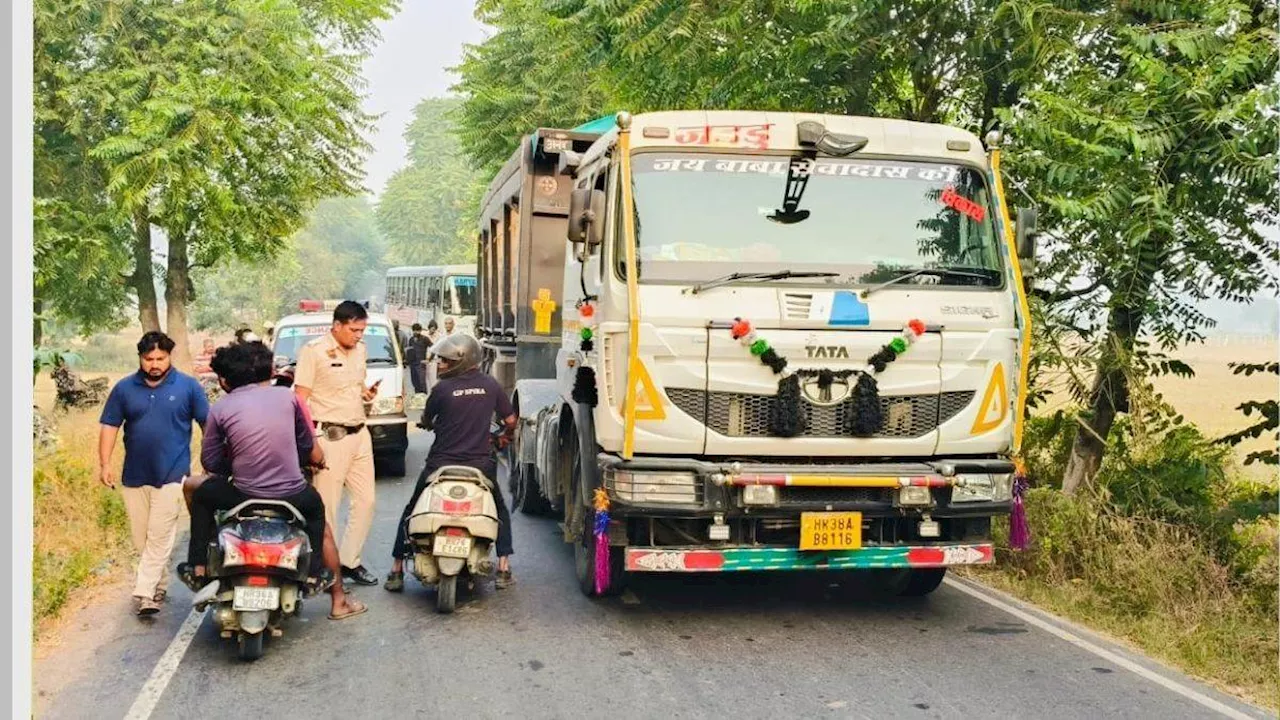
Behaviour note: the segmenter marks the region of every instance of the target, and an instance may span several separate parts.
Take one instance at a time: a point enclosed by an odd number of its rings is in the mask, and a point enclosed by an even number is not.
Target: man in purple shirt
[[[203,437],[201,464],[212,476],[194,485],[190,494],[191,528],[188,561],[191,573],[198,578],[204,576],[208,549],[215,530],[214,511],[230,509],[249,499],[271,499],[287,501],[303,515],[311,547],[311,575],[319,575],[322,557],[333,577],[338,577],[338,555],[330,533],[326,532],[326,513],[319,493],[308,483],[302,471],[303,464],[323,465],[323,457],[314,441],[314,431],[290,389],[268,385],[273,371],[273,354],[262,342],[254,341],[220,348],[213,357],[212,367],[227,395],[210,409]],[[346,596],[339,582],[332,587],[332,620],[359,615],[367,608]]]

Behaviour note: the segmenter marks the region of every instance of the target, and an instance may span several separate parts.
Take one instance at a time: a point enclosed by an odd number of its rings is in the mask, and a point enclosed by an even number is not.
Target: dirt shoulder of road
[[[43,716],[54,698],[81,678],[83,672],[95,664],[99,650],[119,631],[122,622],[135,619],[130,616],[130,574],[123,568],[119,568],[93,584],[75,590],[58,616],[46,620],[38,626],[32,655],[32,708],[34,718]]]

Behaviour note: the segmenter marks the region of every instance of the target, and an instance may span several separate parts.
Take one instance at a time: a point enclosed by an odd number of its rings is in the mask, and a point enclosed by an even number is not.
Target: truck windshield
[[[303,345],[330,331],[330,324],[310,325],[290,326],[279,329],[273,347],[276,366],[297,363],[298,353]],[[371,323],[367,325],[363,340],[368,352],[367,364],[384,366],[397,364],[395,351],[390,328],[384,325],[376,325]]]
[[[920,274],[902,284],[1000,286],[1002,261],[992,216],[993,204],[981,171],[950,163],[828,158],[794,161],[786,157],[696,153],[640,153],[633,160],[640,279],[663,282],[701,282],[733,272],[769,272],[779,270],[834,272],[854,285],[872,285],[903,275],[904,269],[940,267],[989,271],[964,274]],[[797,197],[795,181],[802,181],[798,212],[783,218],[784,196]]]
[[[475,276],[456,276],[449,276],[448,281],[453,290],[456,300],[456,304],[452,311],[455,315],[475,315],[477,282]]]

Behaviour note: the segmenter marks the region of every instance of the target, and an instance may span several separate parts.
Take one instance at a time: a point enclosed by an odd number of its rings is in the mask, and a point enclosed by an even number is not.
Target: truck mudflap
[[[625,552],[625,568],[632,572],[715,572],[801,570],[837,570],[951,567],[955,566],[993,564],[994,548],[992,543],[966,543],[960,544],[877,547],[842,550],[816,551],[785,547],[728,547],[712,549],[689,547],[626,547]]]

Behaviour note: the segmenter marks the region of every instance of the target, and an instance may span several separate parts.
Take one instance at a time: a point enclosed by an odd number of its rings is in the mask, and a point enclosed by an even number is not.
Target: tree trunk
[[[187,314],[187,306],[190,296],[190,279],[187,238],[183,235],[173,234],[169,237],[168,260],[165,287],[167,333],[175,344],[172,360],[175,367],[185,372],[190,372],[193,366],[189,345]]]
[[[43,325],[42,316],[44,305],[43,300],[34,297],[33,310],[33,347],[38,348],[41,346],[43,338]]]
[[[1087,487],[1094,481],[1102,461],[1108,436],[1118,413],[1129,411],[1129,390],[1127,373],[1134,344],[1144,318],[1137,302],[1133,304],[1113,307],[1108,317],[1108,328],[1090,396],[1090,417],[1080,419],[1083,425],[1077,429],[1063,479],[1063,492],[1071,495],[1082,487]],[[1145,273],[1145,282],[1138,287],[1149,287],[1151,276]],[[1139,294],[1141,299],[1146,299],[1144,292]]]
[[[137,296],[139,319],[144,332],[161,331],[152,262],[152,238],[150,218],[146,207],[134,211],[134,258],[135,266],[130,282]]]

